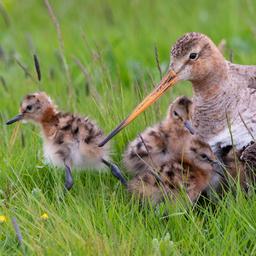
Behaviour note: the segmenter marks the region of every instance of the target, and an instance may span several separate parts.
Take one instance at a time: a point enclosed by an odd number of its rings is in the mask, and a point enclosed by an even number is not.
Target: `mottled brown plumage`
[[[249,182],[251,182],[254,184],[256,184],[256,143],[251,143],[241,152],[240,157],[240,159],[245,167],[246,169],[246,174],[249,180]]]
[[[156,170],[163,164],[171,159],[175,159],[177,154],[179,155],[186,139],[191,135],[189,130],[185,126],[191,118],[192,106],[192,102],[186,97],[179,97],[171,104],[168,110],[167,117],[160,123],[148,128],[137,137],[134,141],[130,143],[124,155],[124,162],[128,170],[132,173],[142,172],[151,168]]]
[[[220,159],[222,163],[222,176],[219,177],[219,181],[216,185],[215,190],[216,191],[220,194],[226,191],[230,187],[229,185],[235,182],[240,182],[241,188],[243,188],[246,192],[248,185],[248,180],[246,164],[245,163],[241,161],[241,158],[242,150],[237,150],[233,147],[232,146],[228,146],[224,148],[219,148],[220,152],[218,152]]]
[[[256,145],[253,141],[239,151],[235,147],[229,146],[221,148],[217,151],[218,157],[222,163],[223,168],[222,169],[222,175],[219,179],[219,182],[216,184],[215,191],[219,192],[223,192],[230,188],[230,184],[234,182],[240,182],[241,187],[244,191],[248,191],[250,184],[255,184],[256,180],[256,175],[255,171],[256,165]]]
[[[69,189],[72,187],[73,183],[71,172],[71,167],[78,169],[104,169],[109,166],[116,177],[119,168],[109,162],[109,147],[107,146],[99,148],[97,145],[103,139],[103,132],[96,124],[87,117],[82,117],[69,113],[60,112],[46,93],[42,92],[26,95],[20,106],[20,114],[6,123],[9,124],[21,120],[27,120],[32,121],[40,125],[42,132],[44,155],[46,161],[51,164],[61,167],[65,167],[66,171],[66,188]]]
[[[185,56],[198,42],[200,40],[205,36],[201,34],[196,32],[192,32],[186,34],[177,40],[174,46],[172,47],[171,52],[172,57],[173,57],[177,58]]]
[[[246,162],[252,166],[252,167],[256,168],[256,143],[250,143],[242,152],[240,158],[242,161]]]
[[[133,194],[141,199],[149,199],[154,203],[158,203],[166,196],[171,199],[175,199],[182,189],[185,191],[189,199],[194,203],[200,195],[209,185],[211,178],[219,169],[216,159],[209,145],[205,143],[198,137],[194,135],[189,137],[184,143],[184,147],[183,150],[175,160],[168,161],[160,166],[158,173],[158,175],[162,181],[158,181],[149,171],[145,170],[137,174],[132,180],[128,182],[128,190]]]

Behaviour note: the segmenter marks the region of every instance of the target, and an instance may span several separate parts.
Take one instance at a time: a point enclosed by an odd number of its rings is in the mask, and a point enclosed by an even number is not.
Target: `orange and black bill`
[[[23,119],[23,115],[21,114],[18,115],[6,122],[7,126],[8,125],[12,124]]]
[[[106,137],[99,145],[99,148],[103,146],[113,137],[130,123],[139,115],[146,109],[161,97],[166,91],[166,90],[174,85],[178,82],[178,77],[174,71],[170,69],[168,72],[154,91],[149,94],[133,111],[128,117],[124,120]]]

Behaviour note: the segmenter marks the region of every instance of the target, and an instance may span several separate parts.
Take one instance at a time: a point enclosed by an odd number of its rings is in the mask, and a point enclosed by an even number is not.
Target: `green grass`
[[[162,205],[156,209],[150,206],[141,207],[109,173],[101,174],[86,172],[74,174],[75,186],[64,202],[59,200],[63,185],[63,172],[45,165],[42,158],[42,144],[38,130],[32,124],[6,127],[5,121],[16,114],[22,97],[29,92],[43,90],[50,94],[62,110],[78,112],[93,117],[107,133],[127,115],[132,109],[153,87],[160,80],[154,54],[154,47],[157,47],[161,66],[164,73],[168,65],[170,45],[180,36],[187,31],[198,31],[208,34],[217,44],[223,37],[227,40],[228,48],[233,50],[235,63],[256,64],[256,3],[252,0],[206,1],[202,0],[192,1],[179,0],[153,1],[86,0],[66,1],[51,1],[60,23],[65,47],[65,55],[71,73],[73,94],[71,102],[68,98],[66,77],[60,58],[56,31],[42,0],[27,0],[23,1],[1,0],[8,15],[9,23],[8,27],[0,15],[0,45],[5,54],[0,59],[0,75],[6,82],[5,87],[0,80],[0,93],[1,97],[0,112],[1,125],[0,130],[0,214],[8,216],[8,221],[0,226],[0,255],[21,255],[10,220],[15,215],[19,222],[27,255],[256,255],[256,196],[254,192],[247,198],[239,189],[236,197],[229,193],[213,207],[208,205],[195,207],[170,204]],[[179,95],[192,95],[190,83],[182,83],[164,96],[161,101],[149,109],[121,133],[112,140],[113,158],[122,168],[122,153],[129,140],[133,139],[137,133],[164,116],[169,102]],[[39,57],[43,79],[39,84],[25,76],[23,71],[16,63],[15,58],[26,66],[32,76],[36,78],[32,56],[35,50]],[[73,58],[79,58],[86,68],[88,73],[86,79],[76,64]],[[50,218],[45,222],[39,218],[45,211]],[[86,83],[90,85],[90,95],[86,93]],[[169,218],[162,218],[168,214]]]

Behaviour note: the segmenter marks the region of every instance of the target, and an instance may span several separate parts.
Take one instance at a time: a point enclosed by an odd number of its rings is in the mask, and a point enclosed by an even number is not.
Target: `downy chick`
[[[209,145],[201,140],[198,136],[191,136],[185,140],[181,138],[184,144],[183,150],[179,152],[179,157],[175,160],[168,161],[162,165],[158,173],[159,180],[151,173],[146,170],[136,175],[132,180],[128,182],[128,190],[133,194],[141,199],[150,199],[153,204],[157,204],[167,196],[171,199],[175,199],[181,189],[185,190],[189,199],[193,202],[195,202],[202,192],[207,188],[212,177],[215,173],[219,171],[219,166],[216,160],[216,158]]]
[[[43,92],[37,92],[24,97],[20,107],[20,114],[7,122],[7,126],[19,120],[25,120],[32,121],[40,125],[42,132],[44,157],[47,162],[59,167],[64,167],[66,172],[65,187],[69,191],[73,185],[73,180],[71,170],[72,167],[79,168],[92,168],[100,170],[108,166],[112,172],[122,183],[126,184],[126,182],[119,170],[117,166],[109,162],[109,148],[107,145],[103,147],[98,147],[98,143],[103,139],[103,133],[93,121],[86,117],[82,117],[67,113],[60,112],[56,106],[47,94]]]
[[[192,101],[185,96],[181,97],[178,97],[174,102],[170,104],[166,119],[152,127],[147,128],[144,132],[128,145],[128,147],[124,155],[124,164],[131,173],[136,174],[144,171],[150,168],[155,169],[159,168],[162,164],[171,159],[181,152],[184,145],[184,142],[194,131],[190,123],[192,108]]]

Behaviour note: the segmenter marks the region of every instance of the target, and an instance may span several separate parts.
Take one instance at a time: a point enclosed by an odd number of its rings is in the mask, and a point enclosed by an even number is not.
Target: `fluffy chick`
[[[77,169],[86,168],[91,168],[99,170],[106,168],[106,166],[110,167],[112,172],[122,183],[127,184],[117,166],[109,162],[109,148],[107,145],[101,148],[96,145],[103,139],[103,132],[96,124],[87,117],[82,117],[69,113],[60,112],[57,107],[46,93],[42,92],[36,92],[38,93],[29,94],[25,96],[20,106],[20,114],[7,122],[8,125],[20,120],[26,120],[35,122],[41,127],[43,142],[43,148],[45,160],[52,165],[65,168],[66,174],[65,186],[68,191],[73,187],[73,180],[71,172],[71,168],[74,167]]]
[[[198,136],[190,136],[184,143],[183,149],[175,156],[177,156],[176,160],[170,160],[161,165],[158,175],[160,176],[158,181],[153,174],[146,170],[137,174],[132,180],[128,182],[128,190],[133,194],[141,199],[143,198],[150,199],[155,204],[159,203],[160,201],[164,199],[165,195],[173,199],[178,195],[181,189],[185,190],[189,199],[194,203],[200,195],[209,185],[210,181],[215,173],[219,171],[219,166],[216,160],[216,158],[209,145],[201,140]]]
[[[156,169],[171,159],[175,159],[177,154],[181,153],[184,142],[194,131],[190,123],[192,108],[192,101],[184,96],[182,97],[178,97],[174,102],[170,104],[166,118],[160,123],[148,128],[129,144],[124,156],[124,161],[125,165],[130,173],[137,174],[151,168]]]

